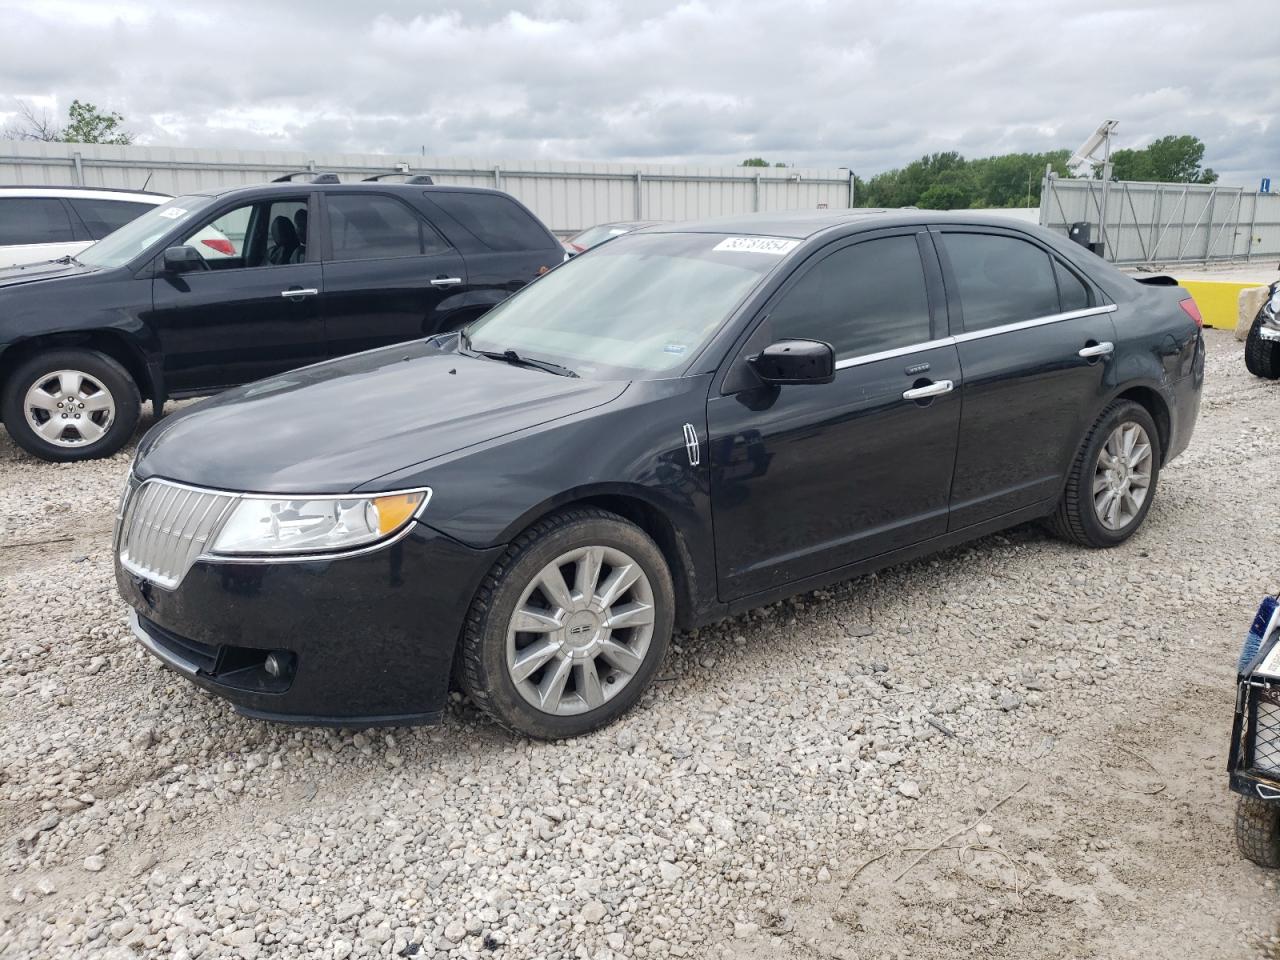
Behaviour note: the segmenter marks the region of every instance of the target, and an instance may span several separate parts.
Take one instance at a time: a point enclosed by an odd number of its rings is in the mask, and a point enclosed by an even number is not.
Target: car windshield
[[[626,235],[570,260],[463,329],[463,347],[498,354],[513,350],[521,357],[550,361],[592,379],[658,379],[676,375],[700,350],[744,298],[782,259],[777,252],[761,252],[756,245],[736,243],[734,238],[702,233]],[[794,241],[775,241],[783,251],[796,245]]]
[[[102,268],[113,268],[125,265],[176,225],[188,221],[212,202],[212,198],[204,196],[186,196],[171,200],[152,209],[126,224],[76,255],[76,259],[85,265]]]

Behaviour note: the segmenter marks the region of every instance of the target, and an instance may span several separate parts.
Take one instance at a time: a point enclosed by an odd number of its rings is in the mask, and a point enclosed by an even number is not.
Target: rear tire
[[[1252,374],[1261,378],[1272,380],[1280,379],[1280,342],[1263,340],[1260,334],[1262,319],[1260,314],[1254,321],[1247,336],[1245,348],[1245,361],[1247,370]]]
[[[24,361],[8,375],[0,402],[0,415],[13,440],[27,452],[48,461],[65,462],[108,457],[126,444],[137,427],[141,410],[140,390],[120,363],[100,351],[69,348],[50,350]]]
[[[669,647],[674,621],[674,592],[669,569],[658,547],[639,527],[608,511],[588,507],[567,509],[536,522],[513,541],[482,582],[465,619],[460,648],[462,686],[474,702],[500,724],[529,738],[556,739],[579,736],[610,723],[632,707],[652,680]]]
[[[1067,483],[1057,509],[1049,521],[1051,531],[1060,538],[1085,546],[1100,548],[1116,546],[1126,540],[1141,526],[1156,494],[1162,454],[1158,431],[1152,417],[1144,407],[1130,400],[1116,400],[1107,407],[1085,437],[1069,470]],[[1134,437],[1133,464],[1118,461],[1112,449],[1123,446]],[[1149,449],[1142,455],[1143,444]]]
[[[1235,833],[1239,851],[1245,858],[1262,867],[1269,868],[1280,868],[1280,806],[1273,802],[1267,802],[1255,797],[1239,796],[1235,818]]]

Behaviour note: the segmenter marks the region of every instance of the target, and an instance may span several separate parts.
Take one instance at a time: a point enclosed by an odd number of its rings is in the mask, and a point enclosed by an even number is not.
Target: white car
[[[148,210],[173,199],[167,195],[139,191],[69,187],[0,186],[0,268],[73,256]],[[221,232],[207,227],[192,240],[206,260],[220,259],[238,255],[234,242]]]

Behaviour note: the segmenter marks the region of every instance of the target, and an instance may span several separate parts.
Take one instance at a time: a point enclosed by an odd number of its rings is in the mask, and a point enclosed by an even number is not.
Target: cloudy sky
[[[0,127],[20,97],[61,116],[76,96],[124,114],[140,143],[361,152],[406,152],[486,158],[730,163],[755,155],[800,166],[850,167],[865,177],[935,150],[956,149],[969,156],[1076,146],[1106,117],[1120,118],[1118,146],[1139,146],[1164,133],[1195,133],[1207,143],[1206,161],[1229,183],[1254,185],[1261,174],[1280,175],[1280,61],[1275,0],[996,0],[939,2],[836,0],[442,0],[346,0],[142,2],[138,0],[0,0]]]

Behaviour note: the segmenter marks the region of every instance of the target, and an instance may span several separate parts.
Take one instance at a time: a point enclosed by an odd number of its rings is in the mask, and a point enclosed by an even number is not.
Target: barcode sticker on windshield
[[[800,240],[768,237],[730,237],[723,240],[714,247],[714,251],[761,253],[782,256],[799,246]]]
[[[188,212],[185,208],[171,207],[159,212],[159,216],[171,219],[177,219],[185,216]]]

